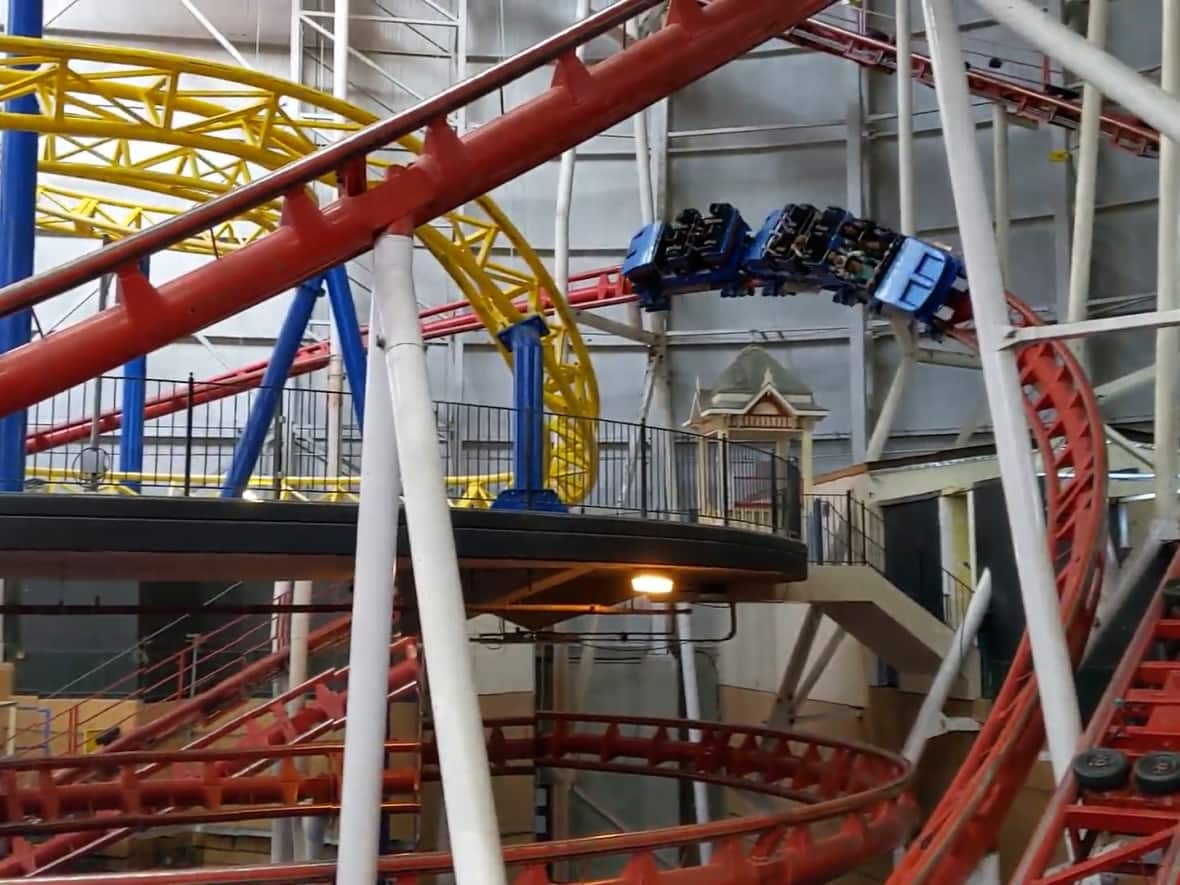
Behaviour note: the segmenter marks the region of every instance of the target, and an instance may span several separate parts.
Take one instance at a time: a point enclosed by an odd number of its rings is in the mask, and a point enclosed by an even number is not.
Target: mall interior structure
[[[279,883],[518,885],[1180,884],[1180,0],[5,0],[0,51],[0,881],[66,885],[221,885]]]

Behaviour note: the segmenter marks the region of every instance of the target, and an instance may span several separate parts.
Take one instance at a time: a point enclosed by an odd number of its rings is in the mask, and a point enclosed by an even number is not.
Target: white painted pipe
[[[396,447],[391,389],[381,341],[383,327],[373,301],[370,310],[370,343],[366,366],[366,415],[362,438],[361,471],[349,655],[349,692],[345,736],[337,876],[338,885],[370,885],[377,880],[377,860],[380,850],[381,773],[385,764],[384,746],[388,716],[387,699],[401,485]]]
[[[1160,328],[1156,334],[1155,414],[1154,418],[1156,517],[1162,520],[1172,519],[1176,505],[1178,460],[1177,456],[1178,416],[1176,379],[1180,364],[1180,328]],[[1157,288],[1157,311],[1180,308],[1180,257],[1177,252],[1180,212],[1180,137],[1161,138],[1158,215]],[[1163,0],[1162,19],[1163,42],[1162,49],[1161,86],[1172,98],[1180,96],[1180,0]]]
[[[310,613],[304,611],[291,613],[289,622],[290,626],[288,668],[288,691],[304,683],[308,680],[308,637],[310,630]],[[296,860],[308,860],[307,824],[313,819],[305,818],[293,818],[289,820],[293,850]],[[309,581],[295,581],[290,599],[291,605],[306,606],[311,603],[313,583]],[[303,694],[290,699],[287,704],[288,714],[292,715],[304,706],[305,700]],[[302,770],[305,766],[304,760],[296,760],[296,766]]]
[[[1096,198],[1096,185],[1103,97],[1099,89],[1087,81],[1083,86],[1079,142],[1076,165],[1073,235],[1070,257],[1070,271],[1067,306],[1067,321],[1074,322],[1085,320],[1088,314]],[[1098,48],[1104,48],[1107,28],[1107,0],[1089,0],[1087,41]],[[1069,345],[1083,365],[1087,365],[1084,339],[1074,339]]]
[[[1054,772],[1058,781],[1067,774],[1082,729],[1070,661],[1059,611],[1055,577],[1045,543],[1045,529],[1040,492],[1030,456],[1022,390],[1014,351],[1001,349],[1009,317],[967,87],[966,70],[952,0],[922,0],[944,130],[944,142],[971,291],[982,368],[987,391],[1027,625]],[[986,8],[1009,6],[1012,0],[982,0]],[[1038,12],[1037,17],[1047,29],[1049,21]]]
[[[378,238],[374,251],[375,282],[374,293],[386,338],[386,359],[390,374],[396,435],[416,586],[422,589],[418,603],[449,834],[458,885],[503,885],[505,878],[485,740],[468,645],[465,609],[428,379],[425,348],[420,329],[412,272],[413,244],[410,236],[385,234]]]
[[[1073,322],[1087,319],[1091,268],[1100,126],[1103,97],[1101,91],[1093,83],[1087,82],[1083,86],[1082,111],[1076,169],[1075,203],[1067,314],[1068,321]],[[1107,25],[1107,0],[1089,0],[1087,40],[1093,46],[1101,49],[1105,45]],[[1075,342],[1077,353],[1082,354],[1082,342]]]
[[[310,622],[310,615],[306,610],[290,614],[290,649],[288,661],[288,691],[306,682],[308,677],[308,638]],[[296,606],[306,606],[311,603],[312,589],[312,581],[295,581],[290,602]],[[294,713],[303,706],[304,698],[300,696],[291,699],[288,703],[288,713]]]
[[[271,839],[270,854],[272,863],[288,863],[295,860],[294,836],[294,821],[289,818],[278,818],[271,821]],[[273,589],[272,600],[277,605],[289,604],[291,600],[292,581],[275,581]],[[278,651],[282,643],[282,622],[285,616],[277,612],[271,616],[270,629],[271,645],[272,651]],[[275,679],[273,693],[277,696],[285,693],[286,688],[281,679]],[[278,774],[277,765],[274,769]]]
[[[636,163],[641,220],[643,225],[652,224],[655,219],[655,207],[651,165],[647,111],[643,109],[633,117]]]
[[[690,611],[680,609],[676,615],[677,632],[680,640],[680,662],[684,693],[686,718],[693,720],[701,720],[700,688],[696,664]],[[695,815],[698,824],[705,824],[710,821],[708,797],[708,785],[701,781],[693,780],[693,791]],[[699,846],[701,864],[708,864],[711,856],[711,844],[702,842]],[[689,740],[697,744],[701,739],[700,729],[689,729]]]
[[[1008,116],[1005,105],[998,102],[992,105],[993,119],[993,196],[995,219],[995,236],[1002,275],[1006,284],[1010,279],[1010,231],[1011,215],[1010,208]]]
[[[999,853],[991,852],[984,857],[980,862],[967,881],[967,885],[1001,885],[1001,871]]]
[[[827,669],[847,634],[844,628],[837,626],[833,630],[795,691],[786,707],[786,718],[783,726],[789,730],[794,728],[797,714],[802,706],[809,698],[819,680]]]
[[[643,108],[633,117],[635,161],[637,173],[641,223],[645,226],[655,222],[655,207],[652,174],[647,111]],[[638,302],[632,301],[627,304],[626,311],[627,321],[638,329],[643,327],[642,315]]]
[[[914,176],[912,49],[912,32],[910,0],[897,0],[895,13],[897,71],[896,86],[898,173],[900,232],[909,237],[917,234]]]
[[[1068,68],[1162,133],[1180,141],[1180,100],[1170,95],[1127,65],[1117,60],[1026,0],[978,0],[980,6],[1001,24],[1009,27],[1035,47],[1061,62]]]
[[[327,404],[327,473],[334,481],[342,474],[342,441],[344,421],[344,371],[342,355],[342,342],[337,325],[334,321],[329,328],[329,358],[326,383],[328,393]],[[348,80],[349,76],[351,19],[350,0],[335,0],[333,22],[332,94],[336,98],[347,100],[349,92]],[[343,136],[345,130],[341,130],[338,135]]]
[[[988,405],[986,392],[977,402],[967,419],[962,425],[955,441],[955,447],[968,445],[971,439],[988,415]]]
[[[934,733],[942,711],[951,690],[974,643],[976,636],[988,609],[992,592],[992,583],[990,570],[985,569],[976,586],[962,623],[956,630],[946,655],[940,665],[929,691],[925,697],[902,750],[902,756],[915,766],[919,763],[926,746]]]
[[[907,321],[895,316],[890,316],[890,322],[901,353],[899,361],[865,452],[865,461],[874,461],[880,458],[888,441],[899,408],[906,389],[909,384],[914,364],[915,339]]]
[[[555,219],[554,250],[554,281],[557,288],[563,294],[568,292],[570,265],[569,245],[570,221],[576,160],[576,147],[561,153]],[[589,0],[576,0],[575,20],[580,21],[589,15]],[[584,46],[579,46],[575,52],[579,59],[584,58]]]

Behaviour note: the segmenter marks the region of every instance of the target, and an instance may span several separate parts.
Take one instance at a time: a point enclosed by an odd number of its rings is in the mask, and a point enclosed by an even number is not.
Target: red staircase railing
[[[185,753],[213,748],[241,733],[221,759],[200,758],[207,763],[195,776],[198,781],[213,775],[223,785],[226,778],[253,777],[273,763],[276,748],[306,744],[343,726],[347,695],[347,668],[326,671],[276,697],[222,723],[176,751],[145,755],[112,749],[105,753],[59,760],[29,759],[0,763],[0,777],[7,825],[0,832],[22,834],[12,840],[11,855],[0,860],[0,878],[43,873],[126,838],[135,828],[168,822],[185,822],[242,819],[242,809],[185,815],[178,807],[178,798],[146,815],[144,799],[160,795],[153,785],[155,776],[166,773],[174,760],[186,761]],[[415,640],[403,637],[391,645],[394,662],[389,672],[389,698],[405,696],[416,687],[419,672]],[[53,813],[53,820],[33,825],[14,815],[30,803]],[[33,845],[23,837],[34,832],[59,832],[48,840]],[[76,801],[93,814],[61,819]],[[19,772],[38,771],[36,782],[21,789]],[[289,704],[311,695],[295,712],[288,712]],[[278,798],[291,805],[288,792]],[[115,805],[105,805],[113,796],[118,797]]]
[[[269,655],[273,652],[272,618],[268,616],[242,615],[229,620],[210,631],[193,637],[188,646],[170,655],[130,671],[54,713],[47,724],[50,742],[65,740],[68,754],[80,753],[85,733],[101,725],[102,731],[119,733],[140,715],[139,707],[127,702],[173,703],[192,698],[215,686],[233,671]],[[17,730],[17,736],[35,733],[40,741],[27,750],[40,749],[46,725],[39,722]],[[320,592],[335,598],[341,595],[343,585],[333,585]],[[48,695],[49,700],[60,698],[67,689]],[[121,708],[126,710],[115,719],[110,715]],[[159,740],[165,736],[161,734],[152,739]]]

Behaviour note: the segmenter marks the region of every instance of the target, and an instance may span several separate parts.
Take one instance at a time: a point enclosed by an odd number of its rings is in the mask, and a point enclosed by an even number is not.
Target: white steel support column
[[[1071,251],[1067,320],[1072,322],[1086,319],[1088,310],[1096,197],[1096,186],[1101,114],[1103,98],[1099,89],[1088,81],[1083,84],[1082,112],[1076,170],[1073,235]],[[1087,39],[1094,47],[1102,48],[1105,44],[1107,25],[1107,0],[1089,0]],[[1084,357],[1085,349],[1083,341],[1076,341],[1073,348],[1080,359]]]
[[[641,223],[645,226],[655,222],[655,199],[653,189],[651,153],[650,149],[647,110],[642,108],[633,118],[634,136],[634,144]],[[627,321],[637,328],[642,328],[643,323],[641,310],[637,302],[632,301],[627,304]]]
[[[968,417],[961,426],[955,441],[955,447],[968,445],[971,439],[988,416],[988,400],[985,392],[976,403]]]
[[[310,615],[307,611],[291,612],[289,622],[288,691],[304,683],[308,680],[308,637],[310,630]],[[307,836],[307,825],[313,820],[309,818],[292,818],[290,822],[292,845],[296,860],[306,860],[310,857]],[[312,602],[312,581],[295,581],[289,601],[294,606],[307,606]],[[287,705],[288,714],[292,715],[303,707],[306,699],[302,695],[290,698]],[[304,764],[302,760],[296,760],[296,766],[302,768]]]
[[[974,645],[975,639],[989,605],[992,591],[991,570],[985,569],[975,588],[962,623],[957,628],[929,691],[925,697],[902,750],[902,756],[914,765],[918,764],[926,746],[935,731],[943,708],[969,652]]]
[[[864,460],[870,462],[879,459],[883,453],[891,432],[896,415],[911,377],[915,359],[914,354],[916,342],[914,334],[907,321],[897,316],[890,316],[890,322],[900,351],[899,362],[894,374],[865,452]]]
[[[1160,328],[1156,334],[1155,414],[1154,419],[1156,519],[1171,520],[1176,506],[1177,484],[1178,412],[1176,378],[1180,362],[1180,328]],[[1180,255],[1177,250],[1180,216],[1180,141],[1172,137],[1161,137],[1158,218],[1158,253],[1157,312],[1180,308]],[[1162,20],[1163,42],[1162,48],[1161,87],[1172,97],[1180,96],[1180,0],[1162,0]]]
[[[897,71],[896,86],[898,173],[900,232],[908,237],[917,234],[914,177],[913,122],[912,35],[910,0],[897,0],[895,14]]]
[[[1001,271],[1006,285],[1010,280],[1010,234],[1011,214],[1010,209],[1008,115],[1004,104],[998,102],[992,105],[993,121],[992,127],[993,145],[993,197],[995,220],[995,236]]]
[[[685,609],[676,611],[676,626],[680,644],[680,662],[684,693],[686,718],[693,720],[701,720],[700,688],[696,666],[691,617],[691,613]],[[702,781],[693,781],[693,791],[695,815],[698,824],[708,823],[710,819],[708,799],[708,785]],[[701,864],[708,864],[711,856],[711,844],[702,842],[699,847]],[[699,729],[689,729],[689,742],[698,743],[702,737]]]
[[[855,304],[849,312],[850,423],[851,453],[853,463],[864,461],[868,442],[867,391],[868,363],[864,306]],[[858,87],[847,108],[846,209],[858,217],[864,212],[863,177],[864,148],[863,137],[863,110]]]
[[[1167,93],[1127,65],[1095,46],[1026,0],[978,0],[978,5],[1002,24],[1010,28],[1031,45],[1061,61],[1085,81],[1091,82],[1101,91],[1160,132],[1173,139],[1180,140],[1180,99]]]
[[[1001,339],[1008,322],[1007,307],[967,88],[964,60],[952,0],[923,0],[953,193],[970,284],[981,361],[995,433],[997,452],[1033,657],[1054,773],[1058,781],[1067,774],[1080,734],[1080,720],[1069,655],[1060,618],[1054,573],[1048,557],[1041,498],[1030,456],[1029,434],[1023,411],[1023,397],[1014,352],[1001,350]]]
[[[329,339],[329,358],[326,383],[328,392],[327,463],[327,475],[333,478],[340,477],[342,470],[341,450],[344,419],[344,374],[341,338],[335,322],[330,324]],[[348,94],[351,0],[334,0],[332,47],[332,93],[335,98],[347,100]]]
[[[767,726],[771,728],[781,728],[789,717],[789,713],[795,707],[794,700],[797,694],[797,689],[824,615],[817,606],[810,605],[807,611],[797,636],[782,677],[775,701],[767,720]]]
[[[783,709],[781,714],[771,725],[776,728],[793,729],[799,709],[808,698],[832,660],[847,634],[843,628],[837,626],[831,633],[810,667],[794,691],[790,700]]]
[[[445,496],[444,473],[438,448],[434,411],[429,389],[425,347],[421,333],[412,272],[413,240],[409,235],[382,234],[374,247],[374,293],[385,337],[385,352],[391,384],[397,447],[400,460],[413,569],[418,586],[430,590],[420,594],[418,604],[449,835],[458,885],[502,885],[506,883],[487,755],[466,630],[466,616],[449,507]]]
[[[362,438],[360,494],[358,509],[352,620],[350,628],[349,669],[349,696],[346,720],[337,876],[338,885],[371,885],[377,878],[377,860],[380,850],[381,773],[384,768],[391,630],[394,598],[400,483],[390,385],[382,347],[382,324],[373,300],[369,315],[370,342],[366,366],[366,421]]]
[[[557,288],[561,293],[568,293],[570,254],[569,235],[576,160],[576,146],[562,153],[560,162],[555,221],[554,246],[554,281]],[[589,0],[576,0],[575,20],[580,21],[589,15]],[[579,59],[584,58],[585,45],[577,47],[576,54]]]
[[[458,0],[455,15],[456,24],[454,77],[453,82],[458,83],[463,82],[467,77],[467,70],[469,50],[469,0]],[[464,134],[468,127],[468,107],[462,106],[456,112],[456,127],[459,134]]]
[[[294,831],[294,820],[289,818],[276,818],[271,821],[271,839],[270,854],[272,863],[289,863],[295,860]],[[277,605],[291,604],[292,581],[275,581],[273,589],[272,601]],[[282,645],[282,631],[284,615],[277,612],[272,615],[270,630],[272,651],[278,651]],[[281,679],[275,679],[274,692],[275,696],[284,694],[287,686],[283,684]]]
[[[310,621],[310,615],[307,611],[293,612],[290,616],[290,649],[288,663],[288,690],[292,689],[308,680],[308,640]],[[293,586],[291,604],[297,606],[308,606],[311,602],[313,584],[309,581],[296,581]],[[296,696],[288,702],[288,710],[293,713],[302,707],[304,699]]]

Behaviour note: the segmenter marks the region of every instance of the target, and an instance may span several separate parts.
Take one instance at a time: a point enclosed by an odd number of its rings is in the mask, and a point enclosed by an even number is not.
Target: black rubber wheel
[[[1180,754],[1171,752],[1155,752],[1146,754],[1137,761],[1134,767],[1135,780],[1139,791],[1146,795],[1166,795],[1180,791]]]
[[[1072,769],[1081,787],[1088,790],[1103,791],[1118,789],[1126,784],[1131,768],[1129,758],[1121,751],[1104,748],[1097,748],[1082,752],[1075,757],[1072,763]]]

